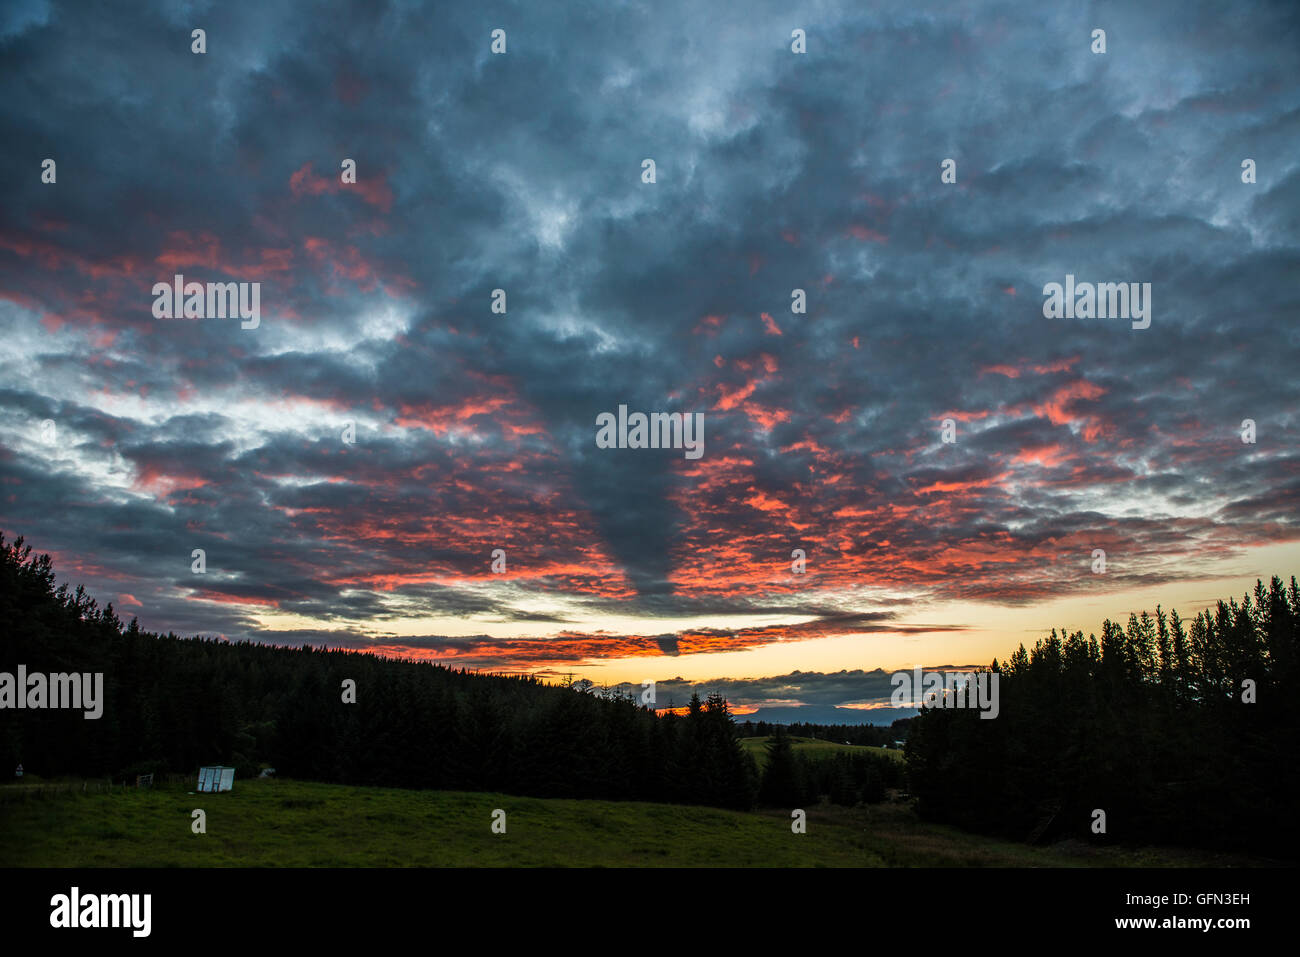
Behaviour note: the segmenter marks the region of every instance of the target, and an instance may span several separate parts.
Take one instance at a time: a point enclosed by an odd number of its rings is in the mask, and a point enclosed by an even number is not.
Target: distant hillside
[[[872,754],[900,762],[904,760],[902,750],[862,745],[853,745],[819,739],[795,736],[789,737],[794,753],[804,755],[825,755],[838,753],[851,754]],[[769,743],[773,740],[769,735],[762,737],[743,737],[740,744],[755,758],[761,768],[765,763]]]
[[[880,746],[892,745],[906,739],[910,725],[918,711],[912,708],[903,712],[903,716],[892,720],[889,724],[855,723],[842,724],[815,722],[808,720],[788,720],[772,721],[759,719],[756,715],[746,715],[744,721],[737,724],[738,730],[742,738],[771,736],[779,725],[791,736],[855,745]],[[784,709],[793,712],[802,712],[804,718],[809,717],[804,709]]]
[[[887,728],[898,720],[914,717],[918,712],[918,708],[881,708],[866,710],[818,705],[802,705],[798,706],[765,706],[743,716],[746,721],[788,724],[806,724]]]

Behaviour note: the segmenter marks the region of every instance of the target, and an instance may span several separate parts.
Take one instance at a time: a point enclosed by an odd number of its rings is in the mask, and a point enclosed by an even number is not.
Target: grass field
[[[868,751],[888,756],[899,761],[903,761],[903,752],[900,750],[839,743],[812,738],[791,736],[790,740],[794,751],[817,755],[833,753],[837,751],[852,752]],[[761,768],[767,762],[767,746],[771,741],[772,737],[749,737],[740,739],[742,745],[756,760]]]
[[[192,795],[179,788],[21,799],[0,795],[0,866],[152,867],[289,866],[1016,866],[1196,866],[1252,862],[1157,849],[1124,851],[1076,845],[1035,849],[922,822],[904,805],[881,805],[857,808],[809,807],[807,834],[792,834],[788,812],[744,812],[644,803],[522,798],[496,794],[397,790],[272,779],[237,781],[233,793]],[[507,833],[494,835],[489,828],[495,808],[507,811]],[[207,834],[191,833],[192,809],[206,810]]]

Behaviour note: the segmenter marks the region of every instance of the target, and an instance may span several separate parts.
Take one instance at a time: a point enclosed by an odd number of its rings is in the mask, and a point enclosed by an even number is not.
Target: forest
[[[1023,645],[1004,664],[994,660],[989,669],[1000,674],[1001,712],[997,720],[981,720],[977,711],[928,706],[912,721],[905,748],[911,789],[922,817],[1023,840],[1048,841],[1066,838],[1248,850],[1290,859],[1297,856],[1295,743],[1300,714],[1295,693],[1300,642],[1300,589],[1275,577],[1238,601],[1221,601],[1187,621],[1157,606],[1154,614],[1131,614],[1125,627],[1107,619],[1099,636],[1053,632],[1027,652]],[[1097,811],[1104,812],[1104,832],[1097,829]]]
[[[203,764],[235,766],[238,777],[254,776],[269,765],[281,776],[350,784],[510,793],[529,796],[650,800],[744,809],[754,806],[765,778],[742,746],[728,704],[721,696],[693,697],[685,714],[658,714],[629,696],[601,695],[525,677],[485,675],[353,651],[289,648],[145,632],[134,619],[125,626],[109,604],[102,607],[80,586],[57,585],[50,557],[0,535],[0,671],[103,674],[98,720],[85,720],[82,710],[0,710],[0,766],[43,777],[105,777],[128,782],[145,773],[191,774]],[[777,774],[794,767],[798,788],[763,792],[816,800],[822,793],[849,802],[883,797],[879,776],[861,761],[826,771],[801,757],[775,764]],[[345,703],[344,681],[355,682],[355,703]]]

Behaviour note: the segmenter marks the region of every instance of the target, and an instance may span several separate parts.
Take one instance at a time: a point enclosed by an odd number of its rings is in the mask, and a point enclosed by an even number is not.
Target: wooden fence
[[[123,793],[141,788],[173,786],[185,782],[193,783],[194,777],[190,775],[167,774],[142,775],[130,781],[112,781],[108,779],[7,784],[0,787],[0,802],[20,800],[36,800],[81,794],[104,794]]]

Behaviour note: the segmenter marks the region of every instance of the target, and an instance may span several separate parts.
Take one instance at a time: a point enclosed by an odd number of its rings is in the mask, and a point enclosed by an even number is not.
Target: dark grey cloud
[[[1041,9],[994,2],[928,9],[910,3],[787,5],[549,8],[336,3],[309,15],[290,3],[227,7],[12,4],[0,19],[0,177],[0,526],[56,553],[64,573],[110,597],[128,595],[153,627],[273,640],[306,632],[373,643],[407,617],[591,628],[585,617],[785,616],[792,624],[939,597],[1018,603],[1095,584],[1085,558],[1096,544],[1118,555],[1112,588],[1207,573],[1231,550],[1297,538],[1297,269],[1300,265],[1300,21],[1292,4],[1072,3]],[[262,326],[153,319],[151,285],[173,276],[263,282]],[[618,407],[706,413],[706,457],[595,448],[594,417]],[[1041,288],[1065,277],[1153,284],[1153,323],[1043,319]],[[787,575],[793,547],[809,552],[813,586]],[[680,650],[677,626],[648,628],[663,655]],[[200,584],[188,569],[193,547],[207,550],[211,572]],[[487,565],[496,546],[509,552],[511,574],[494,580]],[[337,182],[344,156],[358,161],[357,187]],[[490,55],[488,33],[507,29],[509,54]],[[808,54],[789,53],[792,28],[808,30]],[[56,186],[38,180],[44,157],[59,161]],[[207,30],[208,54],[189,52],[193,27]],[[1089,52],[1092,28],[1107,29],[1107,54]],[[807,290],[808,314],[790,313],[792,288]],[[1258,423],[1258,445],[1239,442],[1242,419]],[[947,416],[959,422],[955,446],[937,438]],[[495,288],[508,291],[507,315],[488,311]],[[939,163],[956,159],[957,184],[940,183]],[[658,183],[640,183],[644,157],[656,159]],[[1240,182],[1244,157],[1258,163],[1258,183]]]

